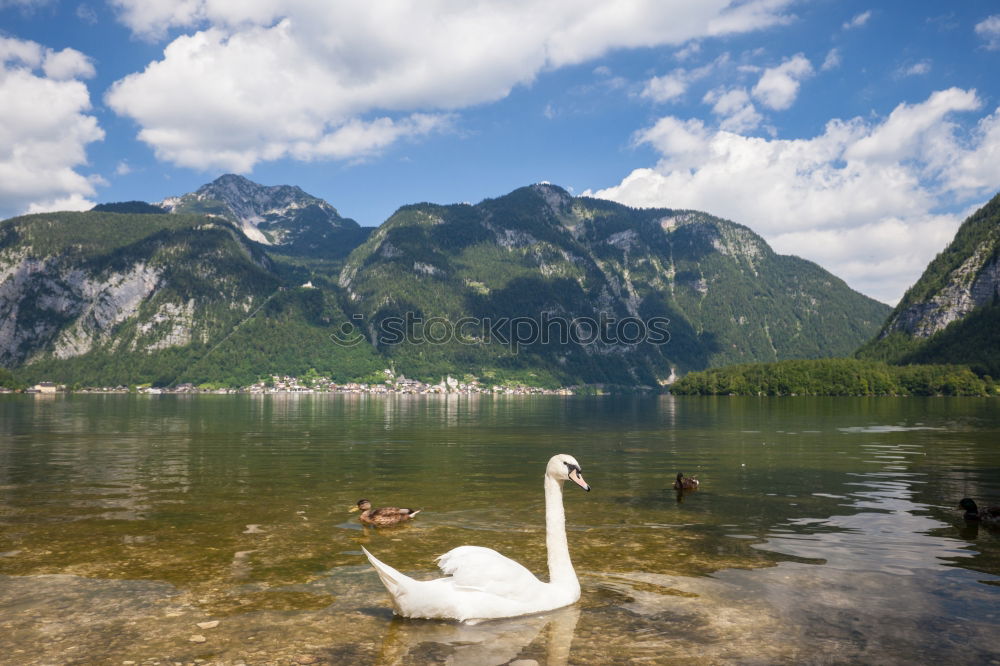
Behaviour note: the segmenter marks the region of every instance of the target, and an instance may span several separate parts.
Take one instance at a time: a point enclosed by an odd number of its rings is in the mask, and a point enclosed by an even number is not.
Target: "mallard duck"
[[[975,501],[970,498],[963,498],[959,504],[959,508],[965,509],[964,519],[968,521],[978,521],[983,524],[988,525],[996,525],[1000,526],[1000,506],[993,506],[979,509]]]
[[[682,473],[678,472],[674,483],[673,484],[673,488],[679,490],[690,490],[697,489],[700,483],[695,477],[684,477]]]
[[[563,481],[570,480],[589,492],[590,486],[584,481],[579,464],[572,456],[561,454],[551,458],[547,465],[543,483],[545,499],[546,542],[548,558],[549,583],[542,582],[521,564],[491,549],[478,546],[459,546],[436,559],[445,577],[427,581],[418,581],[381,562],[366,550],[362,548],[389,593],[394,612],[404,617],[436,619],[451,619],[473,623],[488,619],[511,617],[547,611],[572,604],[580,598],[580,586],[571,561],[568,547],[562,493]]]
[[[418,509],[387,507],[373,509],[369,500],[365,499],[360,499],[354,507],[351,507],[350,512],[361,510],[360,521],[365,524],[376,526],[384,526],[395,525],[410,520],[422,510]]]

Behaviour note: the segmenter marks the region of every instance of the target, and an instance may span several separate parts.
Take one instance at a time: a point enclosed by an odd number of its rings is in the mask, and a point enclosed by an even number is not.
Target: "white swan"
[[[542,612],[572,604],[580,598],[580,587],[569,555],[562,498],[562,483],[570,479],[587,491],[591,488],[583,479],[580,466],[572,456],[560,454],[549,459],[544,478],[546,521],[546,541],[550,582],[544,584],[522,565],[491,549],[477,546],[460,546],[437,558],[440,568],[446,577],[428,581],[418,581],[381,562],[362,548],[389,593],[395,613],[404,617],[438,619],[453,619],[470,622]]]

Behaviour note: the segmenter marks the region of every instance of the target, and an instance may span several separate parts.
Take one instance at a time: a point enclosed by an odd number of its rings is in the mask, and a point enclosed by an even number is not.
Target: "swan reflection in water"
[[[569,664],[570,650],[580,613],[579,605],[575,605],[544,613],[489,621],[473,625],[432,620],[415,620],[394,616],[388,625],[376,663],[385,666],[413,663],[438,663],[460,665],[474,664],[479,665],[505,664],[514,660],[529,646],[545,635],[547,658],[540,662],[553,666]]]

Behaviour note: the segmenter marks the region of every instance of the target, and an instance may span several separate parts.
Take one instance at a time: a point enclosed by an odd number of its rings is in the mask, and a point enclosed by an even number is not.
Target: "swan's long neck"
[[[546,516],[546,541],[550,583],[563,587],[579,589],[579,584],[570,557],[568,546],[565,523],[565,515],[562,497],[562,483],[545,474],[544,485]]]

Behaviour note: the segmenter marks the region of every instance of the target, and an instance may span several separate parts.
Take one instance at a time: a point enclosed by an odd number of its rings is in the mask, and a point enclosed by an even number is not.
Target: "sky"
[[[961,221],[1000,190],[1000,4],[992,0],[937,1],[767,0],[382,0],[371,2],[330,0],[0,0],[0,217],[55,210],[86,210],[98,202],[161,199],[193,191],[224,173],[238,173],[264,185],[296,184],[366,226],[379,225],[402,204],[476,202],[543,180],[576,194],[606,198],[634,206],[701,210],[751,227],[777,251],[813,260],[866,295],[893,305],[951,239]]]

